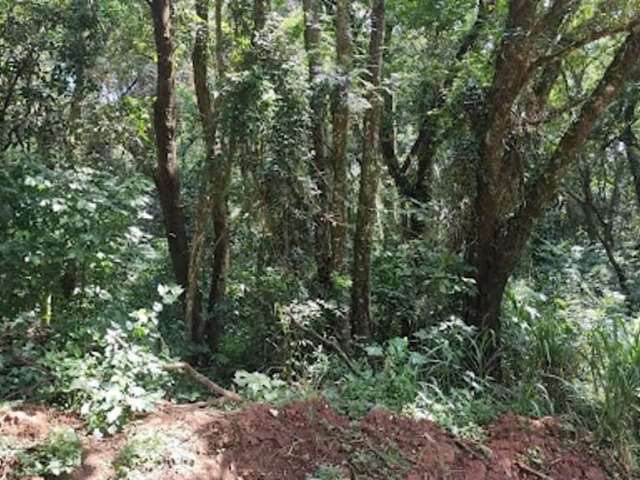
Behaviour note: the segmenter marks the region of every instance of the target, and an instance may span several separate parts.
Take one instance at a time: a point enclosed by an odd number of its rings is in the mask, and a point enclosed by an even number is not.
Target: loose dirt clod
[[[113,437],[97,439],[84,436],[84,465],[70,476],[75,480],[104,480],[116,478],[114,466],[126,445],[135,444],[134,439],[153,437],[158,449],[153,455],[155,461],[136,468],[135,478],[171,480],[303,480],[313,478],[441,480],[604,480],[608,478],[597,460],[582,452],[567,439],[563,439],[558,423],[550,418],[530,420],[509,413],[488,427],[486,443],[481,446],[454,437],[433,422],[407,418],[379,409],[373,410],[362,420],[353,422],[338,414],[322,399],[295,402],[280,408],[255,403],[241,410],[227,412],[206,408],[165,405],[156,412],[130,425],[124,432]],[[29,407],[0,413],[0,435],[33,445],[42,439],[51,428],[60,424],[81,428],[77,420],[45,409]],[[10,470],[16,464],[0,460],[0,478],[10,478]]]

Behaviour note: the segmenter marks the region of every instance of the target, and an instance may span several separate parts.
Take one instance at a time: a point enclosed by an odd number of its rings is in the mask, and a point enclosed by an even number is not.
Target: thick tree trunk
[[[501,368],[501,331],[500,312],[508,279],[513,270],[507,266],[499,264],[496,260],[500,256],[497,250],[501,247],[496,244],[484,246],[476,252],[477,257],[475,263],[476,273],[475,277],[476,283],[476,292],[471,298],[467,308],[466,323],[477,328],[478,336],[478,344],[482,349],[480,358],[473,357],[473,361],[481,361],[481,364],[470,365],[480,375],[490,374],[496,378],[500,378]]]
[[[181,195],[176,148],[176,99],[172,31],[172,8],[170,0],[152,0],[151,6],[154,28],[154,35],[157,53],[157,89],[154,107],[154,121],[157,155],[157,165],[154,179],[158,190],[173,270],[177,283],[186,290],[188,285],[189,250]]]
[[[352,275],[351,310],[350,315],[353,336],[369,339],[372,332],[372,322],[370,306],[371,257],[373,233],[376,216],[375,206],[379,172],[379,140],[381,109],[381,92],[379,91],[382,62],[382,51],[384,38],[385,0],[373,0],[371,16],[371,34],[369,46],[369,63],[367,73],[367,79],[370,85],[370,90],[367,96],[370,106],[365,113],[364,124],[364,141],[361,167],[357,222],[354,243],[354,253]]]
[[[467,305],[466,322],[479,328],[484,336],[492,332],[496,341],[487,360],[489,373],[500,376],[499,349],[500,321],[500,305],[506,284],[516,265],[537,221],[555,196],[568,169],[575,161],[578,153],[587,140],[596,121],[622,89],[626,82],[640,74],[637,58],[640,54],[640,29],[637,25],[631,30],[598,85],[585,103],[576,119],[565,132],[546,165],[525,185],[522,200],[512,195],[515,180],[508,167],[517,148],[510,149],[505,141],[510,135],[513,120],[511,110],[519,94],[534,72],[537,64],[533,59],[535,40],[541,36],[555,33],[544,31],[550,23],[548,17],[562,13],[561,2],[555,2],[544,19],[534,22],[535,2],[521,1],[511,2],[507,28],[527,37],[510,36],[504,39],[496,56],[496,71],[488,98],[487,115],[482,133],[477,175],[477,190],[474,205],[475,220],[468,239],[470,264],[475,268],[476,293],[471,296]]]
[[[325,121],[327,112],[326,97],[319,79],[321,73],[322,61],[320,50],[322,35],[320,20],[322,6],[320,0],[304,0],[303,4],[305,19],[305,46],[307,51],[309,67],[309,79],[313,90],[311,95],[312,129],[311,133],[314,150],[313,154],[312,177],[318,193],[317,210],[314,216],[315,253],[317,270],[317,281],[321,292],[324,296],[329,292],[331,285],[331,236],[329,217],[330,194],[329,175],[325,129]]]
[[[347,158],[350,119],[348,99],[351,67],[351,58],[352,44],[349,23],[349,0],[336,0],[336,58],[340,75],[339,82],[334,94],[332,122],[333,153],[332,164],[332,185],[333,189],[331,197],[331,249],[332,271],[343,272],[346,252],[346,244],[348,220],[347,215],[347,197],[348,193],[347,178],[348,165]]]

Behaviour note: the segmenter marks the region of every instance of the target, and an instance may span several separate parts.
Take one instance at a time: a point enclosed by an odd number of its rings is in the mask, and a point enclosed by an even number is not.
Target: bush
[[[18,475],[25,476],[58,476],[62,474],[69,473],[81,465],[82,448],[80,440],[72,429],[63,429],[52,432],[43,443],[25,451],[19,452],[17,456],[19,460]]]
[[[76,410],[87,419],[90,428],[112,434],[124,425],[133,414],[151,410],[164,393],[165,388],[169,383],[169,378],[162,368],[164,351],[158,329],[158,315],[166,305],[173,303],[180,293],[179,287],[167,287],[160,285],[158,289],[162,301],[155,303],[152,309],[140,309],[130,314],[128,318],[110,322],[104,330],[94,329],[92,342],[83,349],[73,348],[67,343],[59,350],[48,352],[42,362],[49,366],[57,379],[48,392],[50,399]],[[75,350],[80,355],[72,355]]]

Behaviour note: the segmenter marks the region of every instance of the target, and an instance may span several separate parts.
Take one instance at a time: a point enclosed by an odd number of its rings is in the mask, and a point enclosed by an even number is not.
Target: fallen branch
[[[517,461],[514,463],[521,469],[525,472],[529,474],[537,477],[543,480],[553,480],[553,478],[543,473],[536,470],[521,462]]]
[[[291,324],[314,338],[330,349],[334,351],[354,374],[360,377],[363,376],[353,361],[340,346],[337,342],[326,338],[310,327],[305,326],[291,319]]]
[[[170,372],[180,372],[185,374],[198,383],[202,385],[210,392],[230,400],[237,402],[243,402],[245,399],[236,393],[224,388],[212,381],[204,375],[200,373],[187,363],[183,362],[177,362],[175,363],[167,364],[163,365],[163,369]]]

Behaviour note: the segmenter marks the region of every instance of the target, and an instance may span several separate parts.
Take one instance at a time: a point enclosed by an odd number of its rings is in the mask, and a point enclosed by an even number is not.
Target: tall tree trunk
[[[212,204],[209,210],[212,214],[214,230],[213,247],[213,257],[208,306],[209,313],[206,324],[200,329],[199,336],[205,337],[211,349],[215,351],[218,346],[220,335],[219,305],[223,302],[226,294],[226,280],[229,262],[229,234],[227,200],[228,188],[231,174],[230,161],[217,147],[216,137],[217,133],[216,107],[213,101],[209,86],[207,65],[211,57],[208,47],[209,43],[209,14],[210,0],[196,0],[196,10],[200,23],[197,30],[192,59],[197,100],[203,130],[206,155],[206,190],[210,196]],[[216,48],[216,62],[219,80],[224,73],[224,57],[222,47],[221,15],[222,11],[222,0],[216,0],[215,8]]]
[[[332,169],[331,222],[331,249],[332,271],[343,272],[346,252],[347,223],[347,197],[348,193],[347,180],[348,163],[347,156],[350,118],[348,99],[351,68],[351,57],[352,45],[349,21],[349,0],[336,0],[336,58],[340,76],[338,85],[334,93],[332,127],[333,148]]]
[[[188,274],[189,252],[184,213],[181,199],[179,173],[176,149],[176,99],[174,57],[172,33],[172,9],[171,0],[154,0],[150,3],[154,27],[154,33],[157,55],[157,89],[154,107],[154,126],[156,139],[157,163],[154,178],[159,195],[173,271],[177,282],[185,291],[188,287]]]
[[[528,37],[516,43],[514,38],[506,38],[496,57],[496,72],[488,101],[488,112],[485,122],[477,174],[478,183],[474,205],[475,221],[468,240],[470,264],[474,267],[477,292],[471,295],[467,307],[466,322],[476,326],[485,334],[491,332],[494,340],[487,353],[490,361],[489,372],[498,375],[500,371],[499,343],[500,335],[500,308],[507,280],[513,272],[536,223],[555,196],[568,169],[575,161],[578,153],[587,140],[596,121],[617,96],[627,81],[640,74],[637,58],[640,53],[640,28],[636,27],[631,30],[597,86],[583,106],[578,116],[565,132],[546,165],[524,185],[524,199],[518,203],[510,194],[514,180],[507,167],[513,156],[503,141],[512,127],[511,108],[522,88],[535,70],[530,53],[537,29],[549,22],[531,22],[533,2],[523,1],[512,4],[509,16],[509,25]]]
[[[213,242],[213,258],[208,305],[209,317],[207,327],[207,335],[212,346],[216,348],[219,342],[219,334],[222,328],[222,311],[221,306],[225,300],[227,292],[226,288],[230,259],[230,225],[228,207],[228,197],[231,180],[234,149],[227,145],[217,157],[216,170],[214,177],[213,214],[214,235]],[[222,14],[223,0],[215,0],[215,33],[217,78],[219,82],[225,78],[226,70],[224,52],[222,24]],[[224,141],[220,142],[225,145]]]
[[[189,285],[187,293],[187,337],[202,344],[205,340],[206,323],[201,320],[189,322],[191,312],[201,312],[201,292],[199,286],[200,273],[204,254],[204,247],[206,228],[212,207],[212,178],[215,174],[216,146],[216,127],[215,112],[208,83],[209,39],[209,16],[210,0],[196,0],[195,9],[198,19],[192,56],[193,77],[205,148],[205,172],[197,208],[191,248],[190,260]]]
[[[371,257],[373,233],[376,216],[375,206],[379,172],[379,140],[381,109],[381,93],[379,89],[382,64],[382,51],[384,38],[385,0],[372,0],[371,21],[371,34],[369,46],[369,63],[367,71],[367,80],[370,86],[367,98],[370,105],[364,116],[364,141],[361,167],[357,221],[354,242],[354,254],[352,272],[352,284],[350,317],[353,335],[368,340],[372,332],[372,322],[370,306]]]
[[[303,0],[305,23],[305,46],[308,58],[310,83],[313,90],[311,94],[312,129],[311,134],[314,148],[312,170],[312,177],[318,193],[317,210],[314,216],[315,253],[317,270],[317,281],[322,294],[326,295],[329,291],[331,286],[331,244],[329,216],[328,210],[330,198],[329,175],[325,129],[325,122],[327,110],[325,93],[320,79],[322,64],[322,59],[320,50],[322,35],[320,20],[322,6],[320,0]]]

